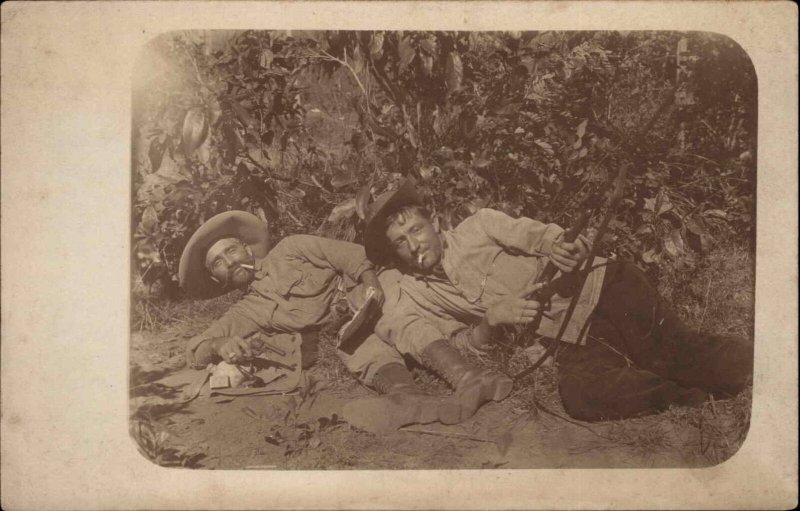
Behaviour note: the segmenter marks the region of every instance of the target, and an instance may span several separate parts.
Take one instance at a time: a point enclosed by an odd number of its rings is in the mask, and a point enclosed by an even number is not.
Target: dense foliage
[[[482,206],[493,207],[509,213],[569,225],[581,210],[624,165],[629,169],[623,201],[610,225],[606,248],[651,270],[691,268],[720,238],[751,244],[754,235],[757,90],[755,73],[743,49],[726,37],[707,33],[587,32],[464,33],[460,32],[250,32],[174,33],[154,40],[148,52],[159,57],[162,69],[140,63],[138,71],[148,77],[134,94],[134,232],[140,289],[173,282],[180,253],[192,232],[208,217],[229,209],[247,209],[265,219],[277,235],[309,231],[358,241],[359,223],[354,195],[366,183],[378,192],[407,174],[417,178],[439,222],[447,228]],[[658,111],[651,128],[642,131]]]

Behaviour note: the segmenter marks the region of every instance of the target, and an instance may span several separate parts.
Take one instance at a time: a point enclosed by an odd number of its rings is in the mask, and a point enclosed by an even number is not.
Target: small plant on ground
[[[206,453],[186,451],[182,446],[170,444],[171,435],[152,421],[141,417],[131,420],[130,431],[140,453],[146,458],[159,466],[169,467],[202,468],[201,462],[206,457]]]
[[[281,423],[273,424],[264,439],[267,443],[277,446],[284,446],[284,456],[288,458],[298,456],[310,449],[317,449],[322,443],[325,436],[329,433],[339,428],[345,423],[335,413],[330,417],[314,417],[307,419],[301,419],[301,413],[304,407],[306,411],[310,410],[320,393],[325,387],[317,380],[305,375],[306,381],[300,389],[298,400],[295,396],[290,397],[287,410],[284,415]],[[250,417],[259,420],[265,420],[265,417],[249,407],[244,407],[242,411]]]

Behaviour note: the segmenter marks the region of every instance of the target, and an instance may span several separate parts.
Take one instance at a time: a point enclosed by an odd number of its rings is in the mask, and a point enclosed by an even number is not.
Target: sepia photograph
[[[160,466],[202,469],[334,469],[698,468],[720,464],[734,455],[748,436],[752,402],[758,83],[749,55],[731,38],[710,32],[644,31],[345,31],[185,30],[158,34],[140,52],[132,76],[130,432],[142,456]]]
[[[18,0],[0,5],[0,272],[0,507],[11,510],[334,509],[388,510],[793,509],[798,500],[798,228],[798,8],[779,1],[325,1],[37,2]]]

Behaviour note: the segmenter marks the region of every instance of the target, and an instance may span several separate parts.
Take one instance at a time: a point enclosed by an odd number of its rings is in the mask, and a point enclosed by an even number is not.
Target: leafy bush
[[[750,244],[753,238],[756,137],[756,77],[747,55],[732,40],[710,33],[630,32],[258,32],[173,33],[153,41],[151,51],[164,62],[164,71],[135,93],[134,222],[142,290],[175,275],[181,250],[193,231],[208,217],[231,208],[252,211],[268,222],[277,237],[300,231],[358,240],[359,225],[353,194],[366,183],[378,192],[407,174],[416,177],[440,224],[451,227],[478,208],[486,206],[568,226],[590,199],[625,166],[630,166],[623,204],[610,224],[607,248],[652,270],[690,268],[719,237]],[[639,136],[635,135],[659,112],[652,126]]]

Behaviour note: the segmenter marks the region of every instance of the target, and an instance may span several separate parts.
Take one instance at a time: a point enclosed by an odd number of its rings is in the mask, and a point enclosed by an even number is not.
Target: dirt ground
[[[181,332],[181,325],[160,333],[135,332],[131,341],[131,434],[145,456],[162,465],[210,469],[455,469],[590,467],[703,467],[723,462],[736,452],[746,436],[749,421],[750,399],[749,392],[730,400],[707,404],[703,409],[672,409],[652,417],[600,423],[584,423],[567,418],[555,389],[554,368],[545,366],[503,402],[486,404],[472,419],[455,426],[435,424],[409,426],[391,434],[375,435],[350,426],[339,418],[347,400],[371,394],[333,362],[324,361],[308,372],[306,390],[291,395],[220,398],[199,397],[186,403],[186,395],[203,372],[184,368],[183,346],[196,327]],[[437,392],[448,391],[431,377],[422,377],[421,385]]]
[[[185,404],[185,395],[204,372],[185,369],[184,348],[189,338],[200,333],[238,298],[235,293],[207,301],[135,302],[130,349],[131,433],[144,456],[161,465],[211,469],[440,469],[599,467],[703,467],[718,464],[734,455],[746,438],[749,425],[752,395],[749,389],[733,399],[710,402],[700,409],[672,408],[660,414],[643,418],[589,424],[567,418],[558,396],[554,368],[546,364],[529,377],[503,402],[486,404],[472,419],[454,426],[435,424],[410,426],[389,434],[375,435],[350,426],[339,418],[345,402],[372,393],[355,381],[336,356],[332,332],[337,331],[335,325],[321,335],[319,362],[306,374],[308,383],[302,392],[287,396],[244,397],[221,399],[200,397]],[[661,276],[659,289],[692,328],[747,336],[753,333],[753,253],[744,248],[720,246],[690,273]],[[419,386],[434,393],[450,392],[443,383],[421,368],[413,369]],[[528,364],[523,356],[480,361],[514,374]]]

